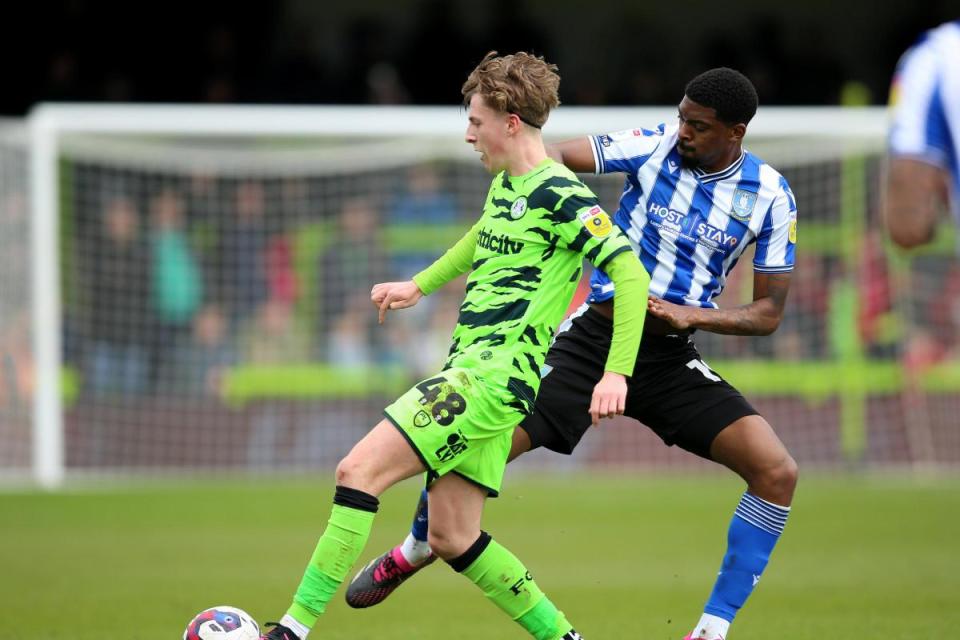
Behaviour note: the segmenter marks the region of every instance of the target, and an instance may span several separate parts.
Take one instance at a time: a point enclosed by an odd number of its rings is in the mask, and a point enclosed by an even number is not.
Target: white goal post
[[[441,155],[471,161],[473,151],[463,141],[466,114],[461,107],[409,107],[128,105],[45,104],[35,107],[28,116],[30,170],[29,174],[32,340],[36,382],[32,401],[33,413],[32,476],[41,487],[61,487],[68,471],[61,379],[63,345],[60,225],[60,162],[65,150],[76,149],[92,158],[103,152],[120,163],[126,152],[133,167],[152,162],[163,168],[185,162],[176,152],[165,158],[150,151],[149,145],[157,139],[174,138],[201,164],[221,161],[226,175],[238,158],[215,143],[209,151],[206,142],[229,140],[336,140],[344,169],[389,162],[388,155],[416,157],[426,147]],[[887,117],[885,108],[792,108],[762,107],[748,129],[747,146],[766,158],[786,153],[798,163],[882,154]],[[543,132],[547,141],[671,122],[676,116],[676,107],[612,108],[586,108],[562,106],[551,117]],[[316,157],[299,156],[296,147],[276,156],[273,170],[286,165],[294,175],[299,157],[316,164]],[[366,146],[351,158],[351,142],[361,140]],[[337,160],[325,159],[326,169]],[[423,141],[424,146],[412,145],[411,140]],[[124,140],[140,141],[128,146]],[[604,202],[611,209],[615,202]]]

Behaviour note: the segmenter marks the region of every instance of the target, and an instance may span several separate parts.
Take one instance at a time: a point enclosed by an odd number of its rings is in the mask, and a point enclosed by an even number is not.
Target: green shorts
[[[383,411],[386,416],[406,438],[427,469],[427,484],[451,471],[486,489],[493,496],[498,495],[511,444],[513,430],[525,416],[518,410],[508,406],[496,389],[492,389],[467,369],[452,368],[417,384]]]

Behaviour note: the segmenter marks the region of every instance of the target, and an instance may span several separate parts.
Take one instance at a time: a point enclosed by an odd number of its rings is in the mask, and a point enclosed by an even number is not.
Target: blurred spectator
[[[390,348],[387,353],[397,354],[406,371],[410,372],[413,377],[420,379],[436,371],[438,363],[445,362],[449,354],[450,344],[450,335],[457,323],[460,304],[463,299],[466,276],[461,276],[435,292],[420,302],[425,308],[413,310],[407,314],[395,314],[381,329],[388,336]]]
[[[159,383],[162,391],[178,395],[208,396],[215,398],[221,396],[221,384],[224,372],[237,362],[237,352],[229,342],[225,316],[220,307],[214,304],[207,304],[194,316],[191,334],[179,336],[177,344],[173,347],[168,369],[161,372]]]
[[[338,218],[337,230],[329,246],[320,256],[317,268],[317,280],[321,294],[318,298],[321,306],[317,315],[319,327],[317,333],[328,338],[326,353],[332,362],[352,365],[372,362],[382,341],[382,333],[373,330],[377,325],[377,316],[369,301],[371,286],[387,279],[387,253],[380,234],[378,218],[370,203],[361,197],[346,201]]]
[[[775,337],[764,342],[770,347],[777,358],[783,360],[798,360],[821,359],[827,357],[827,318],[829,297],[826,293],[825,283],[829,282],[827,265],[824,257],[813,253],[798,252],[795,267],[791,277],[791,287],[788,310],[784,315]]]
[[[306,178],[298,177],[285,177],[280,184],[278,209],[285,225],[297,224],[306,221],[314,209],[316,197],[311,199],[310,185]]]
[[[455,200],[451,194],[441,189],[440,180],[435,167],[429,163],[412,166],[407,173],[403,191],[397,198],[390,209],[389,224],[443,224],[457,222],[458,212]]]
[[[395,227],[406,225],[413,226],[439,225],[456,223],[459,212],[454,197],[449,193],[441,189],[440,180],[435,167],[428,164],[414,165],[408,170],[401,192],[390,207],[388,223]],[[408,278],[426,267],[438,256],[429,246],[410,251],[404,248],[394,249],[391,255],[391,277]]]
[[[31,340],[30,313],[25,309],[5,318],[0,326],[0,426],[16,426],[15,418],[23,419],[23,426],[27,425],[31,410],[32,392],[35,384],[34,365]],[[0,442],[10,442],[1,438]]]
[[[22,192],[14,190],[4,193],[0,203],[0,259],[4,270],[0,276],[0,303],[8,308],[29,304],[30,222],[26,200]],[[25,180],[25,176],[17,177],[11,174],[2,176],[11,183],[19,179]],[[0,313],[0,324],[5,320]]]
[[[243,362],[251,364],[276,364],[303,363],[310,359],[310,343],[308,330],[295,315],[292,305],[280,299],[271,299],[262,304],[251,318],[241,327],[238,338],[238,344]]]
[[[242,181],[235,187],[233,209],[225,212],[220,235],[219,283],[221,288],[219,300],[231,311],[233,322],[242,322],[267,296],[267,287],[263,255],[266,242],[265,207],[265,192],[263,184],[257,181]]]
[[[293,247],[290,237],[284,234],[276,234],[268,243],[264,253],[264,258],[268,295],[270,299],[277,300],[291,305],[296,301],[298,290],[298,282],[293,262]]]
[[[94,394],[110,393],[133,394],[142,392],[146,388],[148,356],[144,342],[149,313],[146,303],[147,281],[147,262],[145,248],[141,240],[139,215],[130,199],[125,196],[116,196],[109,199],[102,215],[102,233],[95,234],[96,240],[91,248],[92,256],[90,291],[91,316],[90,321],[91,348],[87,358],[87,383]]]
[[[0,317],[0,444],[0,466],[19,466],[26,468],[30,461],[32,428],[32,400],[36,377],[31,343],[30,316],[28,310],[8,309],[5,316]]]
[[[372,333],[373,323],[368,319],[372,311],[369,301],[362,301],[355,297],[347,299],[346,307],[338,310],[327,332],[327,360],[332,364],[350,367],[370,364],[386,354],[379,346],[384,342]]]
[[[162,367],[171,347],[188,328],[203,299],[203,286],[199,264],[189,244],[184,227],[183,202],[178,194],[170,188],[164,188],[151,202],[150,258],[151,262],[151,303],[156,315],[151,344],[151,380],[156,383],[156,374]]]
[[[944,290],[945,295],[940,298],[944,306],[943,312],[945,317],[944,323],[948,330],[948,341],[950,352],[949,357],[954,360],[960,361],[960,264],[953,264],[949,269],[947,280]]]
[[[216,177],[212,173],[195,171],[188,176],[185,199],[187,212],[192,224],[201,221],[207,221],[214,217],[222,206],[221,202],[222,196]]]
[[[858,323],[861,337],[867,353],[872,357],[892,358],[896,346],[895,341],[898,337],[891,330],[893,323],[892,313],[894,304],[891,280],[881,234],[878,230],[872,229],[864,238],[861,247],[861,255],[858,273],[859,278],[858,287],[859,296],[858,313]]]

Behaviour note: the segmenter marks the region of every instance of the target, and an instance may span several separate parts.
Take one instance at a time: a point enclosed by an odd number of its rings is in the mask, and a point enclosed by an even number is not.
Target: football
[[[196,615],[187,626],[183,634],[183,640],[259,640],[260,634],[259,626],[251,616],[239,608],[228,606],[217,606],[203,611]]]

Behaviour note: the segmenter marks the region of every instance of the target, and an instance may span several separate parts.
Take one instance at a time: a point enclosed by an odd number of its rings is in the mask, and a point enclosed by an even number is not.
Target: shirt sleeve
[[[616,287],[617,294],[614,298],[614,324],[611,345],[606,362],[605,370],[628,376],[632,375],[641,339],[646,313],[646,301],[651,279],[634,253],[619,253],[607,265],[608,272]]]
[[[570,250],[580,253],[592,264],[599,269],[604,269],[611,259],[620,253],[633,250],[626,236],[599,204],[596,198],[584,186],[581,193],[571,195],[560,202],[554,218],[563,222],[553,227]]]
[[[890,99],[893,115],[888,142],[891,155],[912,157],[945,168],[949,165],[952,142],[943,103],[941,78],[944,72],[932,40],[928,38],[907,51],[900,60],[891,85]]]
[[[793,194],[786,182],[782,179],[780,191],[773,201],[765,216],[758,236],[753,266],[755,271],[769,273],[784,273],[792,271],[794,266],[797,225],[797,210]]]
[[[428,295],[448,282],[465,273],[471,268],[474,255],[480,222],[478,221],[459,241],[432,264],[414,276],[413,280],[424,294]]]
[[[649,159],[663,141],[665,125],[661,124],[656,130],[640,129],[632,129],[589,137],[595,161],[595,173],[599,174],[608,173],[633,173]]]

